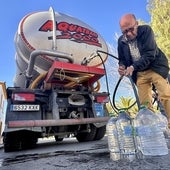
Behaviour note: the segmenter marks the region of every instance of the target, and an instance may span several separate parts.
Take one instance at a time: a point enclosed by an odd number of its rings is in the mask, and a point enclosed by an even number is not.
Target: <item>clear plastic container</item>
[[[116,120],[116,125],[118,133],[118,137],[120,149],[120,153],[121,159],[125,159],[131,161],[133,161],[136,157],[136,153],[135,138],[134,127],[132,125],[132,121],[128,114],[124,111],[120,111],[119,114],[117,122]]]
[[[168,120],[166,116],[160,112],[159,112],[157,113],[156,114],[157,118],[158,116],[158,125],[163,132],[167,145],[168,148],[170,148],[170,130],[168,126]]]
[[[157,118],[158,116],[158,125],[163,132],[166,132],[168,127],[168,121],[167,117],[160,112],[158,112],[159,113],[156,113]]]
[[[115,161],[120,160],[120,151],[119,147],[118,134],[116,126],[116,122],[117,118],[115,117],[111,117],[108,122],[106,126],[106,132],[108,140],[108,145],[110,153],[110,158]]]
[[[144,157],[149,156],[153,156],[166,155],[168,154],[168,150],[165,138],[163,132],[159,126],[158,123],[158,116],[146,107],[142,106],[135,118],[134,121],[136,131],[137,135],[138,149],[139,150],[141,151]]]

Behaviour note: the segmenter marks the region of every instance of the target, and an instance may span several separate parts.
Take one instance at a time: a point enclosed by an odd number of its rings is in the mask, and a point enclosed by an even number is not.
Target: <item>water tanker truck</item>
[[[49,10],[31,13],[25,16],[20,22],[14,39],[16,51],[15,59],[16,61],[16,70],[13,87],[7,87],[7,103],[5,123],[5,127],[3,133],[4,152],[22,149],[35,146],[39,138],[54,136],[56,141],[61,141],[67,137],[74,136],[79,142],[101,140],[105,134],[105,129],[108,118],[108,113],[105,106],[108,101],[109,95],[107,92],[100,91],[100,79],[105,76],[105,70],[103,65],[107,58],[107,46],[104,40],[98,32],[85,23],[71,16],[56,12],[51,7]],[[105,51],[99,54],[99,51]]]

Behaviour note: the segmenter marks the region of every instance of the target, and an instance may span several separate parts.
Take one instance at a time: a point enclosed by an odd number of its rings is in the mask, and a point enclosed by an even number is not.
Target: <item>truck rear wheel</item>
[[[3,138],[4,148],[4,152],[16,151],[24,149],[32,148],[35,147],[38,140],[38,139],[34,133],[35,132],[23,131],[17,131],[15,132],[9,132],[5,133]]]
[[[53,136],[55,137],[55,141],[58,142],[59,141],[63,141],[64,138],[59,137],[57,136]]]
[[[94,139],[96,135],[97,129],[92,123],[90,126],[91,131],[89,132],[85,132],[79,133],[76,135],[76,139],[80,142],[83,142],[95,140]]]
[[[21,142],[18,136],[15,132],[7,132],[9,133],[5,133],[3,139],[4,148],[4,152],[7,152],[19,150],[21,149]]]
[[[22,136],[21,143],[22,141],[22,149],[28,149],[36,147],[36,146],[38,139],[35,134],[35,132],[28,132],[25,134],[20,135]]]
[[[106,132],[106,126],[106,125],[99,128],[97,128],[96,136],[95,136],[94,140],[99,140],[103,138]]]

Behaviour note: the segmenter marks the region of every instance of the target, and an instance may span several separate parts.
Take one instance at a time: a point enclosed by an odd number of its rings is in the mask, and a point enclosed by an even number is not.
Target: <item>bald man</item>
[[[148,108],[153,109],[152,102],[152,84],[154,84],[156,88],[160,98],[162,105],[163,105],[168,118],[170,128],[170,87],[169,83],[167,79],[169,71],[168,61],[165,55],[158,47],[154,38],[154,34],[152,28],[148,25],[139,25],[134,14],[127,14],[122,16],[120,20],[120,27],[122,34],[118,40],[118,50],[119,66],[118,71],[121,76],[126,75],[124,76],[130,75],[136,84],[138,89],[139,99],[141,104],[144,105],[148,104]]]

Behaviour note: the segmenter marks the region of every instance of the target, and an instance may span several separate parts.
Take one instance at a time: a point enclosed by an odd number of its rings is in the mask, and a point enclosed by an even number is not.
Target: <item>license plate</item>
[[[39,111],[40,109],[40,105],[11,105],[11,111]]]

